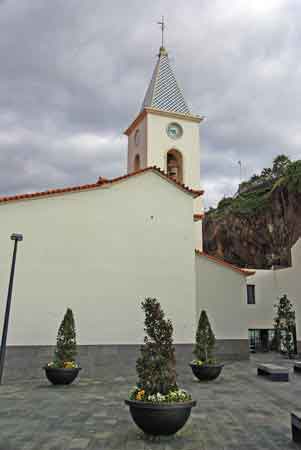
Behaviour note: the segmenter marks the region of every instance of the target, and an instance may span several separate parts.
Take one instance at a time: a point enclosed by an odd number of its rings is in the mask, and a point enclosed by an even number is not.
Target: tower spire
[[[162,16],[162,20],[156,23],[160,25],[161,29],[161,45],[160,52],[162,48],[163,50],[164,48],[164,33],[165,27],[164,16]]]
[[[158,109],[165,111],[174,112],[185,114],[190,114],[190,112],[170,65],[168,54],[164,46],[164,33],[166,26],[164,20],[164,16],[162,16],[162,20],[156,23],[160,25],[161,31],[161,46],[159,51],[157,63],[153,72],[153,74],[144,98],[141,109],[142,110],[147,107]]]

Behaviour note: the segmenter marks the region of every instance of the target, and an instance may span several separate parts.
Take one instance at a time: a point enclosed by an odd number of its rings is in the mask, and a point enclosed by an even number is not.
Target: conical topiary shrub
[[[197,329],[196,336],[196,342],[194,348],[194,353],[198,361],[202,361],[208,363],[213,362],[213,353],[215,345],[215,337],[210,324],[206,311],[202,309],[200,316]]]
[[[214,356],[215,342],[215,337],[210,324],[206,311],[202,309],[200,316],[197,329],[196,336],[196,340],[193,352],[196,358],[196,359],[191,362],[190,365],[195,376],[201,381],[206,381],[213,380],[218,377],[221,372],[223,365],[216,363]]]
[[[68,308],[61,323],[58,331],[56,347],[54,361],[56,367],[66,367],[66,363],[70,365],[75,362],[75,358],[77,354],[76,336],[75,323],[73,314],[72,309]]]
[[[80,368],[75,361],[76,353],[77,355],[76,337],[75,324],[72,310],[68,308],[60,325],[58,332],[55,352],[53,361],[49,363],[44,367],[46,375],[49,381],[54,384],[70,384],[78,375]]]

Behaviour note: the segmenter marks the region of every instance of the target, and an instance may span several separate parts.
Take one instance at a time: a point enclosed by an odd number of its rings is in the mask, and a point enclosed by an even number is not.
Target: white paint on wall
[[[139,304],[147,296],[158,297],[166,314],[173,321],[175,343],[192,343],[195,333],[195,294],[193,198],[154,172],[146,172],[105,188],[30,200],[0,204],[0,295],[1,301],[0,324],[3,318],[12,250],[12,242],[9,238],[12,232],[24,233],[24,240],[19,246],[8,340],[9,345],[54,345],[59,324],[67,307],[71,307],[74,311],[80,344],[130,344],[141,343],[144,335],[143,326],[144,317]]]
[[[257,270],[255,275],[249,278],[248,282],[255,285],[255,297],[256,301],[255,305],[250,305],[250,321],[249,328],[273,329],[273,320],[275,316],[275,308],[273,307],[278,301],[281,295],[286,294],[294,305],[296,313],[296,322],[297,340],[301,340],[301,254],[301,238],[292,249],[292,267],[279,270]]]
[[[215,262],[203,256],[196,254],[196,274],[197,312],[197,321],[202,309],[206,310],[213,330],[217,339],[248,339],[248,334],[249,310],[246,299],[246,277],[221,264]]]
[[[131,173],[135,171],[134,165],[134,161],[137,154],[139,154],[140,160],[140,168],[147,168],[147,116],[145,116],[139,123],[131,132],[128,137],[128,172],[126,173]],[[138,141],[134,139],[137,132],[139,133]]]
[[[128,138],[128,173],[134,172],[134,161],[137,154],[140,156],[141,168],[155,166],[167,173],[167,154],[169,150],[174,149],[178,150],[182,154],[183,162],[183,183],[192,189],[201,190],[200,167],[201,156],[200,145],[199,123],[193,120],[169,117],[165,112],[161,114],[157,112],[155,114],[147,111],[146,115],[139,122],[130,132]],[[175,122],[179,123],[183,130],[183,135],[178,139],[173,139],[168,136],[167,131],[168,126],[171,122]],[[203,245],[202,238],[202,222],[200,221],[195,224],[195,246],[201,250]],[[199,214],[203,213],[203,201],[201,196],[194,200],[194,213]],[[139,140],[138,145],[135,141],[135,135],[138,129],[139,133]]]

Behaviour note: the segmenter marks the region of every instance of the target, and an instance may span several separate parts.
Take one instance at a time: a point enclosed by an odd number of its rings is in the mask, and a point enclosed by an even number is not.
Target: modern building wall
[[[255,275],[248,278],[248,283],[255,285],[255,305],[249,305],[250,309],[250,317],[249,328],[260,329],[273,329],[273,321],[276,312],[274,306],[283,294],[287,294],[294,305],[296,313],[296,322],[297,340],[301,342],[301,252],[301,238],[299,240],[292,249],[292,267],[278,270],[257,270]]]
[[[79,344],[85,345],[104,344],[141,344],[144,336],[143,325],[144,316],[139,304],[147,296],[158,297],[167,316],[173,321],[175,343],[193,343],[195,331],[195,294],[193,198],[154,172],[146,172],[109,186],[82,192],[0,204],[0,298],[5,300],[12,252],[12,243],[9,238],[12,232],[23,232],[24,240],[19,246],[8,340],[8,344],[17,346],[54,345],[58,327],[67,307],[71,307],[75,315]],[[0,323],[3,323],[4,305],[3,300],[0,312]]]

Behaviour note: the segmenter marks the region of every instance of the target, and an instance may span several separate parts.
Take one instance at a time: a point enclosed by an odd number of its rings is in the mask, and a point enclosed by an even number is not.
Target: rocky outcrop
[[[225,206],[221,209],[210,210],[205,216],[203,223],[204,251],[212,255],[220,257],[231,263],[243,267],[250,267],[260,269],[272,268],[270,266],[278,266],[285,267],[291,265],[291,257],[290,252],[291,248],[301,235],[301,193],[296,189],[289,189],[287,185],[280,184],[279,186],[274,185],[267,191],[260,193],[258,207],[254,207],[254,191],[250,194],[248,202],[252,201],[252,207],[247,210],[239,207],[239,202],[235,198],[224,201]],[[243,193],[246,198],[247,194]]]

